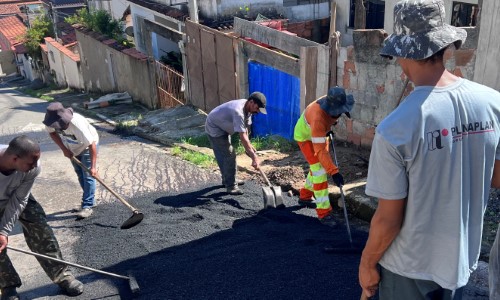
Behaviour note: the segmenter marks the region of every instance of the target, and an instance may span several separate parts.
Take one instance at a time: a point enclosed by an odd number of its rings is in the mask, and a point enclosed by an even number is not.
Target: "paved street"
[[[38,141],[42,149],[42,171],[33,188],[33,193],[44,208],[61,246],[64,258],[68,261],[122,275],[133,273],[141,289],[137,299],[359,299],[359,288],[357,281],[358,254],[324,253],[324,246],[349,248],[345,227],[333,229],[318,224],[313,210],[296,207],[296,198],[285,197],[286,209],[262,211],[262,188],[253,182],[248,182],[243,186],[244,196],[228,196],[223,191],[218,174],[169,156],[162,147],[136,137],[125,138],[112,134],[109,125],[94,120],[100,135],[98,170],[104,181],[145,215],[144,221],[132,229],[121,230],[119,226],[133,214],[98,183],[97,199],[99,204],[91,218],[76,222],[74,209],[80,205],[81,191],[71,165],[47,134],[42,122],[47,102],[22,95],[0,83],[0,143],[6,143],[19,134],[26,134]],[[43,272],[36,260],[32,256],[8,251],[23,281],[23,285],[19,290],[22,299],[67,299]],[[73,299],[133,299],[126,281],[74,268],[75,275],[85,284],[85,293]],[[366,238],[366,222],[351,220],[354,245],[360,248]],[[471,279],[470,299],[484,299],[484,279]],[[18,226],[10,237],[10,246],[28,249]],[[340,221],[343,216],[336,212]]]
[[[167,155],[162,148],[138,139],[124,139],[109,133],[109,128],[104,123],[96,123],[101,137],[98,165],[99,172],[104,181],[146,215],[144,221],[133,229],[121,230],[119,226],[133,214],[99,185],[98,206],[90,219],[75,222],[75,213],[71,210],[79,205],[81,192],[70,164],[52,142],[41,124],[46,102],[21,95],[3,85],[0,89],[0,108],[2,120],[0,142],[6,143],[14,136],[21,133],[29,135],[40,142],[43,151],[41,161],[43,170],[34,187],[33,194],[44,207],[57,236],[66,260],[95,268],[126,275],[130,270],[138,282],[142,292],[136,298],[145,299],[305,299],[313,298],[358,299],[357,271],[358,255],[325,254],[323,248],[330,245],[347,246],[345,228],[333,230],[319,224],[314,217],[314,211],[295,207],[295,199],[285,197],[287,209],[276,211],[262,211],[262,195],[260,186],[248,181],[243,187],[246,195],[235,197],[224,195],[218,175]],[[23,285],[19,290],[23,299],[66,299],[45,275],[33,257],[9,251],[15,265],[23,280]],[[132,299],[127,281],[73,268],[78,278],[87,286],[84,294],[74,299]],[[11,246],[27,249],[18,227],[10,238]],[[362,241],[367,234],[353,228],[355,238]]]

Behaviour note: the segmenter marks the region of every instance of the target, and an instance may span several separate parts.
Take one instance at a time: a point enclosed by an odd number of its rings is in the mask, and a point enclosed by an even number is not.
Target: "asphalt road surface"
[[[295,198],[285,197],[286,208],[279,210],[263,210],[261,186],[249,181],[243,187],[244,196],[230,196],[225,194],[218,174],[205,170],[166,154],[163,148],[136,138],[128,139],[113,135],[105,124],[96,123],[100,134],[98,169],[102,179],[145,215],[143,222],[129,230],[121,230],[120,225],[132,216],[132,212],[99,185],[97,193],[98,205],[90,219],[76,221],[73,209],[80,205],[81,191],[69,161],[51,140],[41,124],[47,102],[23,96],[0,84],[0,143],[6,143],[19,134],[26,134],[39,141],[42,148],[42,173],[35,183],[33,194],[46,210],[51,225],[56,233],[65,259],[83,265],[123,275],[133,274],[140,287],[140,294],[132,295],[127,281],[83,270],[72,268],[75,274],[85,285],[85,293],[73,299],[358,299],[360,295],[357,276],[359,255],[324,253],[324,246],[349,247],[348,237],[344,226],[334,229],[323,226],[316,220],[314,210],[298,208]],[[23,281],[23,285],[19,290],[22,299],[67,299],[48,278],[33,257],[8,251]],[[20,228],[16,228],[10,238],[11,246],[27,249]],[[368,235],[353,222],[352,231],[356,245],[363,243]]]

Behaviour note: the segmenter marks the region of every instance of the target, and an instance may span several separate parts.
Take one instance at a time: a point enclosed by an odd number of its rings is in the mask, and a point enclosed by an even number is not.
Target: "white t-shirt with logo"
[[[80,154],[85,150],[94,142],[97,144],[99,141],[99,137],[97,132],[95,128],[88,122],[86,118],[81,115],[77,113],[73,113],[73,116],[67,129],[60,132],[58,132],[65,146],[76,156]],[[46,128],[49,133],[56,132],[54,128],[46,126]]]
[[[374,197],[391,200],[408,198],[402,229],[381,259],[380,264],[391,272],[410,278],[434,281],[444,288],[453,290],[465,285],[468,281],[470,274],[477,266],[480,250],[484,213],[487,204],[495,159],[500,160],[499,143],[500,93],[485,86],[463,79],[446,87],[418,86],[398,108],[383,120],[377,128],[371,152],[366,190],[366,194]]]

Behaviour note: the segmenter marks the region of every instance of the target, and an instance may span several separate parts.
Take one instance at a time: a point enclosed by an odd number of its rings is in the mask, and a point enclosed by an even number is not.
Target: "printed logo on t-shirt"
[[[494,122],[490,120],[490,121],[471,122],[467,124],[463,124],[454,126],[449,130],[445,128],[440,130],[434,130],[426,133],[426,141],[429,152],[435,150],[444,148],[442,140],[443,138],[448,136],[451,130],[451,137],[453,143],[462,141],[464,137],[473,134],[482,134],[495,131]]]

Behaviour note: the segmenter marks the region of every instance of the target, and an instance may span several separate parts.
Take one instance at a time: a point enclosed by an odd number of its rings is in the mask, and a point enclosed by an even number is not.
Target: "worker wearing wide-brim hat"
[[[52,139],[59,147],[62,151],[65,157],[70,158],[74,157],[82,163],[86,168],[90,170],[90,174],[76,162],[71,160],[74,170],[78,177],[79,183],[83,191],[81,205],[81,207],[77,215],[77,219],[88,218],[93,212],[93,208],[96,204],[95,199],[95,193],[96,185],[94,176],[97,176],[97,161],[99,137],[96,129],[80,114],[73,112],[72,108],[65,108],[60,102],[52,102],[47,107],[46,113],[43,122]]]
[[[329,89],[327,94],[307,106],[295,126],[294,133],[294,137],[310,167],[304,186],[300,191],[299,200],[299,205],[310,207],[315,207],[319,220],[325,225],[333,227],[337,225],[332,214],[332,209],[328,195],[328,175],[331,176],[335,184],[340,187],[344,184],[344,180],[338,168],[333,161],[328,149],[329,149],[326,135],[337,122],[340,117],[344,114],[349,118],[355,101],[352,95],[346,93],[344,89],[340,87],[334,87]]]

